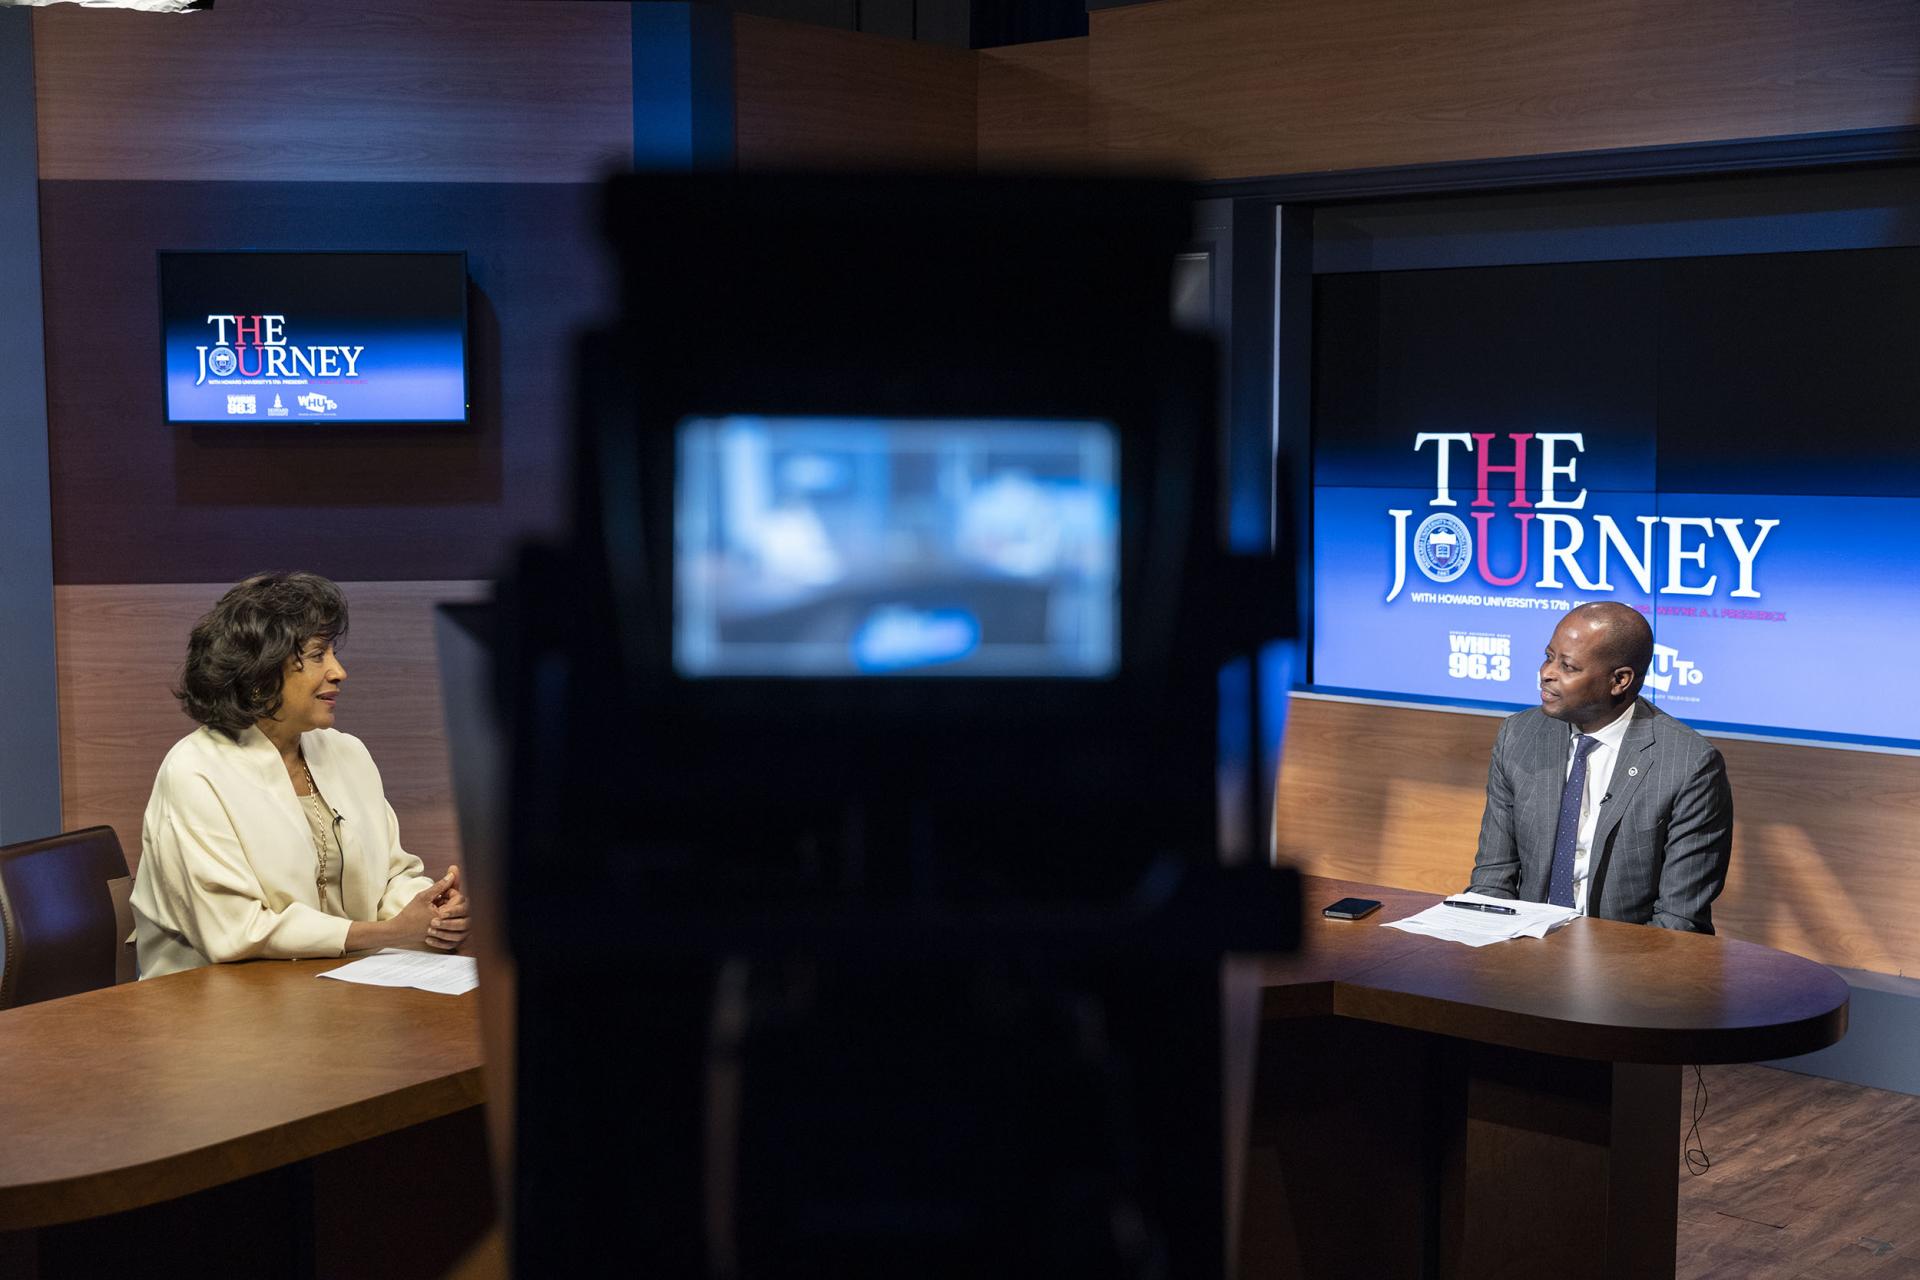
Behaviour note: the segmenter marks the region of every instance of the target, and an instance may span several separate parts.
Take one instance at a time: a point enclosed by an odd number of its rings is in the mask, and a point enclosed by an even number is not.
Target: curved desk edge
[[[1335,1015],[1509,1048],[1589,1060],[1667,1065],[1744,1063],[1791,1057],[1829,1047],[1845,1036],[1850,998],[1844,982],[1832,975],[1839,994],[1830,1009],[1766,1025],[1713,1028],[1672,1028],[1583,1022],[1489,1009],[1471,1004],[1424,997],[1415,1008],[1403,994],[1374,990],[1360,983],[1336,983],[1331,1010]]]
[[[1813,961],[1744,941],[1582,918],[1542,939],[1520,939],[1479,948],[1379,927],[1438,903],[1442,895],[1309,877],[1302,883],[1305,903],[1347,896],[1376,897],[1387,903],[1371,920],[1323,921],[1309,904],[1301,958],[1277,965],[1263,983],[1262,1018],[1282,1019],[1329,1015],[1571,1058],[1653,1064],[1728,1063],[1792,1057],[1837,1044],[1847,1029],[1850,989],[1840,975]]]
[[[470,1113],[485,1099],[477,1007],[470,998],[317,980],[317,976],[353,958],[296,961],[266,960],[201,968],[142,982],[114,986],[0,1013],[0,1127],[10,1139],[0,1150],[0,1231],[28,1231],[136,1210],[323,1157],[462,1113]]]
[[[0,1230],[23,1230],[74,1222],[145,1207],[272,1170],[481,1105],[485,1097],[480,1067],[385,1095],[374,1114],[365,1106],[345,1106],[297,1120],[270,1135],[249,1135],[138,1165],[59,1180],[0,1187]]]

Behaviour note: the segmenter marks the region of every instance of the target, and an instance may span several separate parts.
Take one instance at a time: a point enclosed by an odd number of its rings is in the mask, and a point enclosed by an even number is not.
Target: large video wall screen
[[[1910,656],[1920,624],[1920,436],[1912,424],[1920,390],[1911,311],[1920,293],[1920,249],[1896,249],[1325,275],[1316,280],[1314,351],[1314,683],[1375,693],[1523,706],[1535,703],[1538,657],[1559,615],[1584,600],[1621,600],[1649,614],[1658,647],[1647,695],[1689,722],[1901,743],[1920,739],[1920,677]]]

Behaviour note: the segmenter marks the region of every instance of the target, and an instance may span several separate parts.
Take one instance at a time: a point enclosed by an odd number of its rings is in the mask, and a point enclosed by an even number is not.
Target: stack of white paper
[[[1385,923],[1385,927],[1477,946],[1523,937],[1541,938],[1577,917],[1574,909],[1543,903],[1502,899],[1469,893],[1454,896],[1446,900],[1510,909],[1512,914],[1501,911],[1481,911],[1449,906],[1444,902],[1404,919]]]
[[[457,996],[478,986],[477,965],[473,958],[455,955],[410,951],[389,948],[318,975],[347,982],[390,987],[410,987]]]

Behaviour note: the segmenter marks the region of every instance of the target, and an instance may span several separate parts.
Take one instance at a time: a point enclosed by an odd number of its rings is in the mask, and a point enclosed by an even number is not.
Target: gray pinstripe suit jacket
[[[1712,934],[1711,905],[1724,886],[1729,861],[1733,815],[1731,791],[1720,752],[1696,732],[1640,699],[1624,737],[1594,837],[1587,906],[1590,916]],[[1547,895],[1553,844],[1570,749],[1569,726],[1534,707],[1504,720],[1493,751],[1471,891],[1494,896],[1544,901]]]

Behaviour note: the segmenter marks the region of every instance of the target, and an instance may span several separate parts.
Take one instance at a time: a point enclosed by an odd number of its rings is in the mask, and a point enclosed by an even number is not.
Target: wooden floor
[[[1706,1067],[1709,1100],[1700,1130],[1712,1167],[1701,1177],[1680,1171],[1677,1276],[1682,1280],[1837,1280],[1864,1276],[1877,1280],[1920,1280],[1920,1098],[1757,1066]],[[1693,1109],[1693,1073],[1684,1072],[1683,1128]]]

